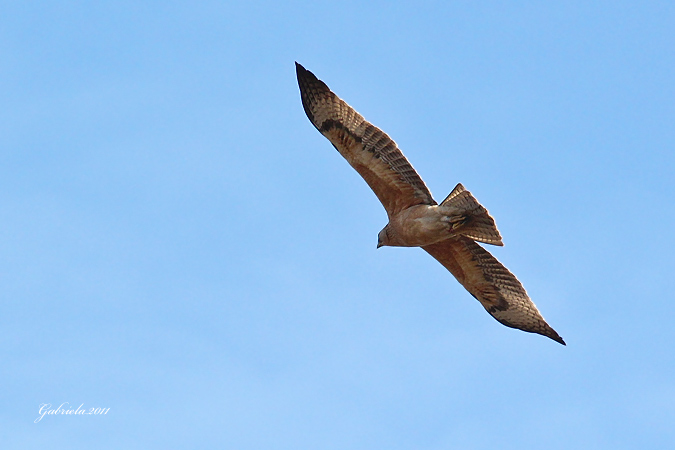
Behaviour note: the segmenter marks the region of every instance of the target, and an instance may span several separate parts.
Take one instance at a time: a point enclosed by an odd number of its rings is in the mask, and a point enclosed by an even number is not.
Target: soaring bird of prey
[[[296,62],[296,70],[303,108],[312,124],[325,136],[373,190],[387,212],[389,221],[378,235],[378,246],[420,247],[441,263],[494,318],[505,326],[543,335],[565,345],[564,341],[553,328],[548,325],[516,277],[476,241],[499,246],[503,245],[500,234],[487,210],[459,183],[439,205],[433,198],[425,184],[392,139],[382,131],[367,121],[351,107],[330,90],[326,84]]]

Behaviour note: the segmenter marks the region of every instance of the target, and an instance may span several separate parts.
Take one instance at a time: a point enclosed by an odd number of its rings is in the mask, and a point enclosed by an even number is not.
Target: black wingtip
[[[551,333],[546,334],[546,336],[555,341],[563,345],[564,346],[566,346],[566,344],[562,337],[561,337],[552,329],[551,328]]]
[[[306,83],[308,86],[310,83],[314,83],[318,81],[317,77],[310,71],[306,69],[300,64],[296,61],[295,63],[296,67],[296,71],[297,77],[299,84]]]
[[[326,84],[320,80],[310,71],[306,69],[296,61],[296,69],[298,85],[300,90],[303,108],[307,116],[314,126],[319,130],[319,125],[315,123],[314,116],[312,109],[312,105],[319,101],[318,98],[328,98],[334,96]]]
[[[296,73],[299,81],[302,78],[306,78],[308,73],[312,73],[307,70],[300,64],[296,61],[295,63],[296,69]]]

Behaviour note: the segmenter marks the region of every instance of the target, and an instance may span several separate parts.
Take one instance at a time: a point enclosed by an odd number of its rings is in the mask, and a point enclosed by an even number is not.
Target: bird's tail
[[[444,213],[444,221],[447,221],[453,234],[465,236],[476,241],[499,246],[503,245],[502,239],[494,220],[488,212],[462,184],[458,184],[440,205]]]

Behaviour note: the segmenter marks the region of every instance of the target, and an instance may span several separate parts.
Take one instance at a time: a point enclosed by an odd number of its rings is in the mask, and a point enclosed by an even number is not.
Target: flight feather
[[[385,208],[389,217],[411,206],[419,204],[436,204],[425,184],[409,162],[398,148],[395,142],[384,132],[367,121],[351,107],[332,92],[325,83],[319,80],[308,70],[296,62],[296,69],[303,107],[312,124],[329,140],[340,153],[367,182]]]

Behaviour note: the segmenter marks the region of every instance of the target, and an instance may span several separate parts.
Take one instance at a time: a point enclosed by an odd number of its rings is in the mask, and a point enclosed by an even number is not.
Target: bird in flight
[[[392,139],[385,133],[367,121],[312,73],[296,62],[296,70],[303,108],[312,124],[325,136],[373,190],[387,212],[389,222],[379,233],[377,246],[420,247],[441,263],[494,318],[505,326],[543,335],[563,345],[564,341],[553,328],[548,325],[516,277],[477,242],[502,246],[501,236],[487,210],[459,183],[439,205],[433,198],[425,184]]]

